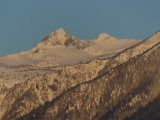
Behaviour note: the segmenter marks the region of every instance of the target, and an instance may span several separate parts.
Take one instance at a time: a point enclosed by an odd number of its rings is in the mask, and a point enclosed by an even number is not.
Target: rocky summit
[[[69,35],[61,28],[56,31],[48,35],[30,50],[15,54],[0,57],[0,119],[3,120],[159,120],[160,118],[160,56],[159,58],[160,50],[160,32],[158,31],[152,36],[144,40],[118,39],[109,35],[106,33],[102,33],[92,40],[80,40],[73,36]]]

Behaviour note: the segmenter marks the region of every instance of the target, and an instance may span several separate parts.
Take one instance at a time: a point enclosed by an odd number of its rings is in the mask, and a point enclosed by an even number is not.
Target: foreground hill
[[[115,38],[105,34],[101,34],[98,38],[101,38],[93,41],[85,41],[81,43],[75,39],[65,45],[65,41],[71,39],[66,37],[65,32],[61,29],[59,30],[64,34],[60,37],[64,38],[59,44],[67,47],[73,47],[81,51],[91,54],[88,50],[94,49],[96,52],[99,47],[101,53],[95,53],[93,59],[89,59],[89,61],[79,63],[79,61],[73,65],[69,64],[55,71],[37,76],[14,86],[9,89],[3,91],[0,95],[0,111],[2,120],[18,120],[16,119],[25,120],[63,120],[67,119],[72,120],[87,120],[91,119],[95,120],[102,119],[100,120],[112,119],[116,120],[129,119],[160,119],[159,107],[160,83],[160,61],[159,57],[160,51],[160,33],[159,31],[151,37],[137,44],[134,42],[121,42]],[[50,41],[51,50],[53,50],[57,42],[53,42],[48,36],[42,42],[35,46],[32,50],[22,53],[22,55],[35,54],[46,55],[49,50],[44,47],[45,45],[49,46],[44,42]],[[101,42],[107,46],[107,42],[115,45],[118,49],[113,47],[109,49],[104,47]],[[119,42],[121,47],[118,47],[117,41]],[[57,32],[53,33],[53,38],[55,37],[55,33]],[[150,115],[153,117],[148,117]],[[100,49],[99,46],[102,46]],[[106,52],[106,54],[102,53]]]

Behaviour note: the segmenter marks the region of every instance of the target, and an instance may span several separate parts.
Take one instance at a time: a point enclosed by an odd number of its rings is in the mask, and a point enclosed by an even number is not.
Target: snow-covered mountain
[[[63,66],[76,64],[81,63],[85,63],[94,59],[105,59],[111,57],[125,49],[142,41],[138,40],[128,40],[122,39],[120,40],[110,36],[108,34],[104,33],[98,35],[96,39],[92,40],[78,40],[76,37],[68,35],[64,30],[64,29],[61,28],[48,35],[34,47],[31,50],[19,53],[20,54],[15,54],[9,55],[2,57],[0,57],[0,66],[1,73],[2,75],[0,84],[2,85],[3,84],[8,87],[12,87],[15,84],[32,78],[38,75],[42,75],[46,73],[52,73],[52,71],[56,71],[58,69],[63,67]]]
[[[56,31],[48,35],[40,42],[34,47],[31,50],[23,52],[18,54],[14,54],[2,57],[0,57],[0,63],[3,65],[8,65],[13,66],[18,65],[35,63],[36,61],[40,62],[43,59],[49,57],[49,58],[53,58],[52,61],[56,58],[61,59],[57,61],[54,61],[55,64],[65,64],[69,62],[73,63],[75,63],[70,61],[80,62],[82,59],[79,58],[83,58],[83,60],[85,60],[91,59],[106,55],[106,58],[114,55],[111,54],[115,54],[127,48],[140,42],[140,40],[127,40],[123,39],[119,40],[104,33],[98,35],[96,39],[94,40],[79,40],[75,37],[74,36],[70,36],[64,31],[65,30],[61,28]],[[60,63],[58,62],[63,61]],[[64,59],[66,60],[61,60]]]
[[[159,90],[160,61],[158,56],[160,52],[160,31],[158,31],[151,37],[145,40],[140,40],[118,39],[105,33],[102,33],[93,40],[79,40],[75,37],[68,34],[61,28],[56,31],[46,36],[43,40],[30,50],[17,54],[8,55],[0,58],[0,117],[2,120],[33,119],[37,120],[60,119],[60,120],[67,119],[87,120],[90,119],[123,119],[128,118],[132,119],[136,114],[132,117],[131,115],[137,112],[139,108],[146,105],[154,99],[159,99],[160,89]]]

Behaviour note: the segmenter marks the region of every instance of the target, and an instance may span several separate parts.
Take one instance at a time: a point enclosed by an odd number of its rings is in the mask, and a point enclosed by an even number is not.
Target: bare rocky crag
[[[146,119],[144,120],[160,119],[160,113],[159,109],[160,103],[160,60],[159,56],[160,52],[160,30],[155,35],[135,45],[120,52],[114,56],[106,59],[100,60],[93,60],[87,63],[81,63],[64,67],[56,72],[42,75],[26,81],[17,85],[6,91],[0,94],[0,105],[2,113],[3,113],[1,119],[4,120],[73,120],[119,120],[125,119],[127,120],[138,119]]]

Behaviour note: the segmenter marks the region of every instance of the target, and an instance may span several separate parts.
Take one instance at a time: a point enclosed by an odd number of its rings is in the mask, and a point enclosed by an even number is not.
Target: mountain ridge
[[[86,57],[84,56],[89,56],[93,58],[96,57],[104,55],[107,52],[112,55],[115,49],[116,53],[134,44],[136,44],[140,42],[141,41],[131,40],[119,40],[113,37],[112,37],[105,33],[100,34],[97,38],[97,39],[87,41],[83,40],[79,40],[75,37],[74,36],[70,36],[65,32],[63,28],[61,28],[53,32],[48,35],[43,39],[34,47],[28,51],[25,51],[21,53],[17,54],[8,55],[3,57],[0,57],[0,63],[5,64],[11,64],[11,60],[15,65],[19,63],[22,64],[30,64],[32,61],[32,63],[36,60],[45,58],[47,56],[53,56],[55,60],[55,57],[60,55],[61,54],[65,54],[69,55],[65,52],[69,51],[73,51],[80,52],[81,56]],[[16,63],[12,61],[17,61]],[[74,60],[72,61],[76,61],[78,60]],[[59,37],[59,38],[57,37],[58,35]],[[73,58],[71,59],[76,59],[74,58]],[[63,39],[60,38],[62,37]],[[59,53],[58,55],[56,54]]]

